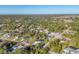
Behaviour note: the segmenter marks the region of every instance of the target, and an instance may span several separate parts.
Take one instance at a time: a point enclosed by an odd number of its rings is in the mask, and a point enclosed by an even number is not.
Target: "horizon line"
[[[0,14],[0,16],[3,15],[1,16],[6,16],[15,15],[19,16],[20,15],[79,15],[79,14]]]

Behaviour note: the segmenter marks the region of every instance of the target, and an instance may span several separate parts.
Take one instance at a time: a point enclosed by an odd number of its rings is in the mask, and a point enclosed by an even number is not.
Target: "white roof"
[[[36,45],[37,44],[42,42],[40,41],[36,41],[31,45]]]
[[[62,36],[60,33],[52,32],[49,34],[47,35],[50,36],[55,36],[55,38],[61,38]]]

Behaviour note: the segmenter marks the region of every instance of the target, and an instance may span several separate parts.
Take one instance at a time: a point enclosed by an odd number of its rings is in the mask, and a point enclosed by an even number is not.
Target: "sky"
[[[1,15],[4,14],[2,15],[8,14],[6,15],[11,14],[79,14],[79,5],[0,5],[0,15]]]

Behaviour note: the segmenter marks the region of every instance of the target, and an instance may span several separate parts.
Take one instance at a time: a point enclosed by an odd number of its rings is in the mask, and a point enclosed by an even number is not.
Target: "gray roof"
[[[63,50],[65,52],[63,53],[70,54],[79,54],[79,48],[76,48],[71,46],[69,47],[68,47]]]

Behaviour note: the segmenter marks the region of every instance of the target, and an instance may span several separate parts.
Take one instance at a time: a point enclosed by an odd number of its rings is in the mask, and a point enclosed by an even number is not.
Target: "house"
[[[68,42],[72,39],[68,38],[62,38],[60,42],[61,43]]]
[[[20,37],[16,36],[14,36],[16,37],[12,40],[15,41]]]
[[[70,47],[66,47],[63,51],[64,54],[79,54],[79,48],[74,48],[76,47],[68,46]]]
[[[3,35],[3,38],[9,38],[11,36],[10,33],[7,33]]]
[[[63,34],[64,33],[65,34],[69,34],[73,35],[78,32],[70,30],[64,30]]]
[[[60,33],[54,32],[52,32],[48,34],[48,39],[51,39],[51,37],[59,39],[57,38],[60,38],[61,40],[62,36]]]
[[[40,41],[36,41],[31,45],[36,45],[37,44],[42,42]]]
[[[17,49],[17,45],[16,47],[15,45],[11,47],[6,49],[7,52],[13,52]]]
[[[16,47],[19,49],[20,49],[24,47],[24,45],[23,47],[20,43],[20,45]]]
[[[39,39],[35,41],[32,45],[35,45],[39,43],[41,43],[45,40]]]
[[[31,45],[30,44],[27,40],[20,43],[23,44],[25,46]]]
[[[43,32],[45,32],[47,34],[50,32],[46,29],[44,29]]]

